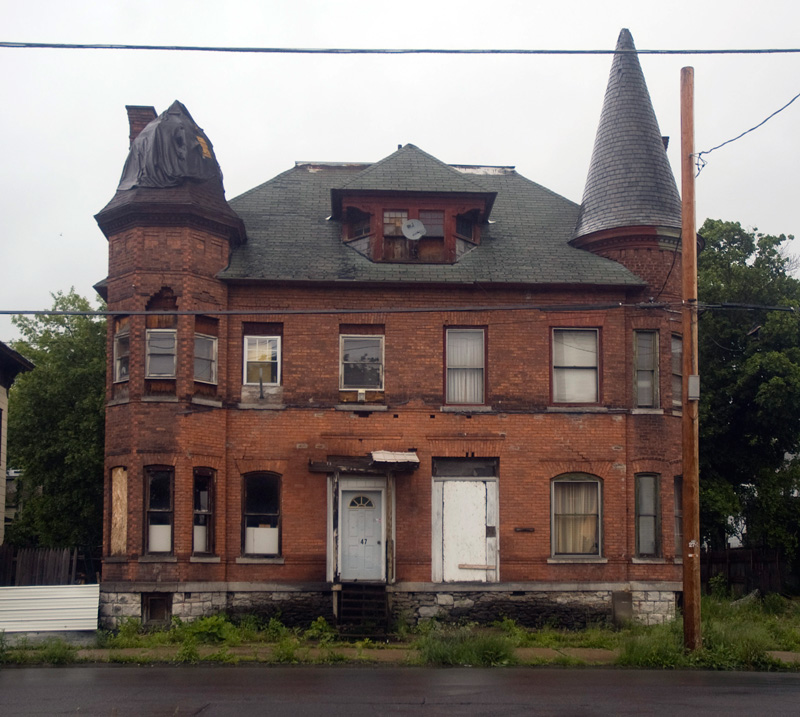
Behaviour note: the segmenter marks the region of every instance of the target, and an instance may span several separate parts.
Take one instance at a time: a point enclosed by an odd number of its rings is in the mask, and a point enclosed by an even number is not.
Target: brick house
[[[505,167],[447,165],[410,144],[373,164],[302,163],[227,203],[211,142],[178,102],[157,118],[154,108],[128,106],[132,147],[115,198],[95,217],[109,242],[109,275],[99,286],[109,306],[105,529],[101,619],[106,626],[128,616],[155,622],[173,615],[191,617],[220,610],[278,612],[287,623],[323,616],[343,620],[370,594],[397,620],[432,617],[492,620],[503,614],[530,626],[554,619],[577,625],[628,612],[650,623],[672,617],[680,584],[680,317],[672,308],[680,301],[680,201],[636,53],[617,52],[613,63],[582,205],[576,205]],[[632,37],[623,29],[617,50],[633,50]]]

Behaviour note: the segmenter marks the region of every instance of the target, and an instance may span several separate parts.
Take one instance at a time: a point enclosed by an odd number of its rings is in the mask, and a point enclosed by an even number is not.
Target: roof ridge
[[[382,169],[388,164],[395,162],[401,157],[409,152],[414,152],[440,168],[446,170],[458,182],[472,187],[472,191],[482,193],[489,191],[485,186],[446,163],[421,149],[412,143],[401,146],[394,152],[371,165],[338,188],[345,190],[356,184],[363,184],[364,180]],[[462,191],[470,191],[466,189]]]

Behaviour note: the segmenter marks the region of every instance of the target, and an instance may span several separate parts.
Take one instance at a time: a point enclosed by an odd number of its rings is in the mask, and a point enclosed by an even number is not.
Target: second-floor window
[[[340,335],[340,390],[383,390],[384,337],[380,335]]]
[[[673,406],[678,407],[682,406],[682,393],[683,371],[682,365],[683,357],[682,337],[678,335],[672,335],[671,340],[671,367],[672,377],[671,381],[672,391],[672,402]]]
[[[194,380],[206,383],[217,384],[217,338],[213,336],[209,336],[201,334],[195,334],[194,345]]]
[[[281,336],[244,336],[244,383],[251,385],[279,385],[281,380]]]
[[[146,333],[146,378],[174,378],[176,374],[177,334],[175,329],[148,329]]]
[[[656,407],[658,403],[658,332],[650,330],[634,330],[635,402],[636,407]]]
[[[552,394],[554,403],[597,403],[599,394],[598,383],[599,376],[598,365],[598,329],[553,329],[553,337]]]
[[[130,367],[129,363],[130,353],[130,319],[127,317],[116,319],[115,324],[116,331],[114,336],[113,353],[114,362],[113,367],[113,378],[114,382],[121,382],[129,380]]]
[[[483,329],[447,329],[446,334],[446,379],[445,397],[448,404],[485,404],[485,350]]]

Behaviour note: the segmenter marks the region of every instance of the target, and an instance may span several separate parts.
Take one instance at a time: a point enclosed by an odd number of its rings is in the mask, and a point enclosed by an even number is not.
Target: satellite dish
[[[411,219],[404,222],[402,226],[402,233],[408,240],[417,241],[426,235],[427,231],[423,223],[418,219]]]

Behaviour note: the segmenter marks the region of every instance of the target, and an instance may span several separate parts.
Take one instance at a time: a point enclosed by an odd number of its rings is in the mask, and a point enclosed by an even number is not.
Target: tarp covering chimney
[[[201,181],[210,180],[222,181],[222,174],[213,152],[212,144],[201,128],[196,124],[183,104],[176,100],[169,108],[145,127],[133,142],[117,190],[127,190],[139,187],[162,188],[178,186],[187,180]]]

